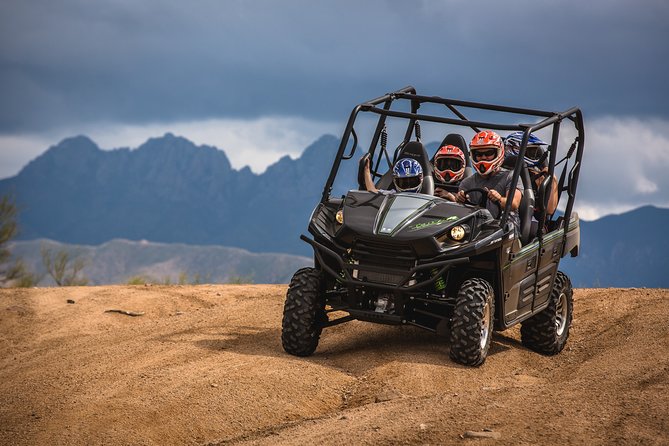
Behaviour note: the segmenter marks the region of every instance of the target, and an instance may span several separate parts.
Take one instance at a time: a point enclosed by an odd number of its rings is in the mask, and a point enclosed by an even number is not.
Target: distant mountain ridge
[[[197,146],[188,140],[168,133],[162,137],[151,139],[136,149],[102,150],[86,136],[65,139],[28,164],[17,176],[0,181],[0,194],[13,193],[20,210],[21,239],[47,238],[68,243],[96,245],[117,238],[134,240],[145,239],[165,243],[210,244],[239,247],[257,252],[285,252],[297,254],[309,254],[308,248],[297,242],[300,233],[305,231],[308,217],[318,201],[338,145],[336,137],[326,135],[311,144],[297,161],[285,156],[259,176],[246,167],[240,170],[234,170],[224,152],[209,146]]]
[[[247,167],[240,170],[233,169],[224,151],[208,146],[197,146],[186,139],[169,134],[159,138],[152,138],[136,149],[102,150],[86,136],[69,138],[52,147],[25,167],[17,176],[0,181],[0,194],[14,194],[19,209],[20,239],[27,240],[45,238],[76,245],[99,245],[114,239],[143,240],[167,244],[212,245],[241,248],[258,253],[275,252],[312,257],[311,247],[299,240],[299,235],[306,232],[309,215],[319,200],[339,142],[334,136],[325,135],[306,148],[298,160],[285,156],[258,176]],[[669,223],[669,210],[647,206],[619,215],[613,215],[591,222],[581,221],[581,249],[579,258],[565,258],[560,267],[570,275],[575,286],[638,286],[669,287],[669,240],[660,233]],[[332,195],[342,195],[347,189],[357,187],[356,174],[357,158],[343,166]],[[437,144],[428,144],[428,153],[434,153]]]
[[[580,287],[654,287],[669,288],[669,240],[663,232],[669,225],[669,209],[659,208],[652,206],[646,206],[618,215],[610,215],[594,221],[580,221],[581,243],[579,256],[575,258],[564,258],[559,267],[570,275],[574,285]]]

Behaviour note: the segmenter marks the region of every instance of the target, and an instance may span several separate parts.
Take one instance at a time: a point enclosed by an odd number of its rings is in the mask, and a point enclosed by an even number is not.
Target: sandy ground
[[[464,368],[449,360],[446,340],[418,329],[353,322],[325,330],[315,355],[305,360],[284,354],[280,341],[281,315],[286,286],[205,285],[201,286],[120,286],[0,290],[0,443],[8,445],[168,445],[289,444],[293,445],[422,444],[528,445],[581,444],[669,444],[669,290],[633,289],[592,289],[575,291],[575,318],[567,348],[557,357],[543,357],[520,346],[518,328],[495,334],[488,361],[480,368]],[[145,313],[138,317],[104,312],[111,308]],[[468,438],[465,431],[483,432],[496,438]]]

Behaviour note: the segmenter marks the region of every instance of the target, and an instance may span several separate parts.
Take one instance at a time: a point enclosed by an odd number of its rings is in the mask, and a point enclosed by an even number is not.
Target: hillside
[[[12,193],[19,208],[20,238],[26,240],[45,238],[73,244],[97,245],[118,238],[133,240],[145,239],[157,242],[238,247],[256,252],[280,252],[309,255],[309,248],[299,241],[299,234],[305,231],[309,215],[320,198],[338,143],[336,137],[325,135],[306,148],[300,158],[295,161],[286,155],[259,176],[246,169],[234,170],[224,152],[213,147],[196,145],[184,138],[167,134],[162,137],[151,139],[136,149],[102,150],[86,136],[65,139],[28,164],[17,176],[0,181],[0,195]]]
[[[115,240],[96,246],[71,245],[50,241],[35,240],[14,242],[13,253],[24,259],[32,271],[44,274],[39,248],[44,245],[56,250],[65,250],[86,259],[86,267],[83,272],[95,284],[126,283],[131,277],[140,276],[154,284],[169,281],[175,283],[185,274],[187,282],[214,283],[241,282],[262,283],[288,283],[294,271],[303,266],[312,264],[312,257],[275,253],[252,253],[242,249],[211,245],[170,244],[141,241]],[[621,287],[650,287],[669,288],[669,255],[669,240],[659,236],[659,231],[669,225],[669,210],[647,206],[624,214],[608,216],[596,221],[581,221],[581,251],[577,258],[565,257],[559,267],[568,274],[576,287],[616,286]],[[53,284],[46,277],[42,285]]]
[[[661,234],[669,225],[669,209],[646,206],[618,215],[611,215],[591,222],[581,221],[581,248],[578,258],[565,258],[559,267],[569,274],[574,285],[580,287],[638,287],[643,286],[669,288],[669,240]]]
[[[86,264],[81,273],[93,284],[107,284],[126,283],[132,279],[142,282],[161,283],[239,283],[262,283],[266,284],[287,283],[297,269],[312,264],[311,258],[279,253],[252,253],[243,249],[218,246],[204,246],[177,244],[167,244],[144,241],[113,240],[97,246],[63,244],[49,240],[19,241],[12,243],[12,252],[23,260],[30,270],[43,278],[41,285],[56,285],[45,272],[41,255],[42,248],[50,249],[52,253],[63,251],[68,252],[71,258],[79,258]]]
[[[30,163],[15,177],[0,181],[0,194],[13,193],[19,208],[20,239],[27,240],[46,238],[74,245],[101,245],[115,239],[142,240],[166,244],[203,246],[207,245],[240,248],[256,253],[282,253],[312,257],[311,247],[299,240],[299,235],[306,232],[309,215],[320,198],[338,143],[337,137],[325,135],[306,148],[299,159],[282,158],[259,176],[246,169],[234,170],[224,152],[213,147],[196,145],[184,138],[167,134],[162,137],[151,139],[136,149],[101,150],[94,142],[83,136],[66,139]],[[593,222],[581,221],[581,249],[579,258],[565,260],[561,266],[572,278],[574,284],[581,287],[604,286],[630,287],[634,286],[669,287],[669,240],[660,233],[669,223],[669,210],[647,206],[619,215],[608,216]],[[333,195],[340,195],[357,184],[355,178],[357,159],[342,164],[341,176],[333,189]],[[213,273],[210,266],[197,269],[195,262],[178,266],[203,277]],[[278,282],[279,274],[264,280],[255,272],[253,282]],[[101,277],[97,283],[110,283],[118,280]],[[428,144],[430,154],[436,149],[436,144]],[[168,275],[159,268],[152,274]],[[249,275],[231,270],[229,274]]]
[[[495,334],[488,361],[480,368],[465,368],[449,361],[446,340],[419,330],[353,322],[326,329],[315,356],[297,359],[282,352],[279,329],[286,286],[187,286],[83,287],[51,289],[0,290],[0,444],[35,445],[141,444],[146,445],[192,444],[197,445],[380,445],[393,444],[598,445],[621,444],[668,445],[669,424],[669,290],[627,289],[575,290],[575,321],[567,348],[557,357],[543,357],[520,346],[518,328]],[[488,428],[499,439],[462,439],[466,431],[484,432]],[[139,318],[104,311],[118,309],[145,312]]]

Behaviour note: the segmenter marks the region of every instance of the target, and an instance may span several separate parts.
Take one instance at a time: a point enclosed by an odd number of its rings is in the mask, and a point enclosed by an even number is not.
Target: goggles
[[[460,159],[456,158],[442,157],[435,160],[435,167],[440,171],[450,170],[451,171],[459,171],[462,167],[462,162]]]
[[[422,178],[419,176],[410,177],[396,178],[394,180],[396,186],[398,190],[402,191],[415,189],[419,187],[422,182]]]
[[[494,158],[497,154],[497,149],[493,148],[489,148],[491,149],[481,149],[473,150],[471,151],[474,161],[478,161],[482,158]]]

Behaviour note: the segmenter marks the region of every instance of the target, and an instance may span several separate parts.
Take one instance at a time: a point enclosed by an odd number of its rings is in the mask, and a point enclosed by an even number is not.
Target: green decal
[[[422,223],[419,223],[409,228],[412,231],[424,229],[429,227],[441,225],[448,222],[453,221],[459,218],[456,216],[450,216],[443,219],[434,220]]]

